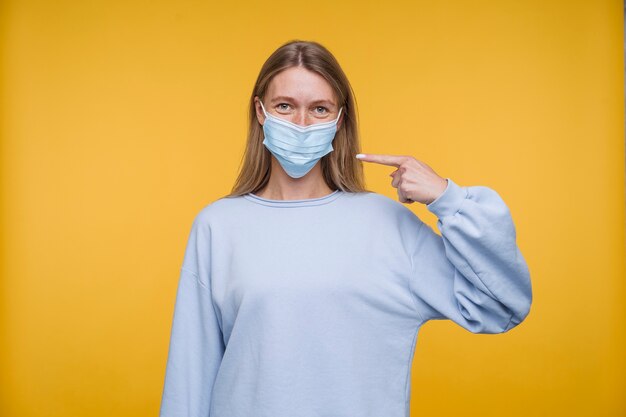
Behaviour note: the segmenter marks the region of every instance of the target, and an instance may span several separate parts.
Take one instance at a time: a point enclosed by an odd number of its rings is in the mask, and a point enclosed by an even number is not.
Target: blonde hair
[[[333,140],[333,151],[321,158],[320,162],[324,180],[330,189],[351,192],[372,192],[365,188],[362,162],[355,158],[356,153],[360,153],[360,147],[355,97],[351,86],[344,72],[331,52],[319,43],[311,41],[292,40],[284,44],[272,53],[263,65],[255,83],[249,103],[249,126],[245,150],[240,165],[239,174],[231,191],[226,197],[234,197],[249,193],[255,193],[268,183],[271,172],[271,153],[262,143],[264,137],[262,127],[257,118],[254,100],[255,96],[263,100],[269,84],[275,75],[288,68],[299,66],[323,76],[333,89],[339,101],[339,107],[344,106],[342,123]]]

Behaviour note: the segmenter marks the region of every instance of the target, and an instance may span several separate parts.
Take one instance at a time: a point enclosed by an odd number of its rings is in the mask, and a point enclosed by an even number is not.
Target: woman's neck
[[[276,200],[293,200],[317,198],[327,195],[333,192],[324,181],[321,169],[321,163],[319,162],[304,176],[300,178],[289,177],[276,160],[272,156],[272,170],[268,184],[254,195],[264,198]]]

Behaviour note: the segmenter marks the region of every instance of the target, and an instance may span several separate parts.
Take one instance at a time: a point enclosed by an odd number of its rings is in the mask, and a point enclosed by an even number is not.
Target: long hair
[[[239,174],[231,191],[226,197],[234,197],[249,193],[255,193],[268,183],[271,172],[271,153],[262,143],[264,137],[262,126],[257,119],[254,98],[256,96],[263,100],[269,84],[275,75],[284,70],[292,67],[301,66],[322,76],[332,87],[339,101],[339,106],[344,106],[342,123],[333,140],[333,151],[322,157],[320,161],[324,180],[330,189],[351,192],[372,192],[365,188],[362,162],[354,157],[360,150],[356,103],[352,88],[344,72],[331,52],[319,43],[311,41],[292,40],[284,44],[274,51],[262,66],[251,95],[249,105],[249,126],[245,150],[241,160]]]

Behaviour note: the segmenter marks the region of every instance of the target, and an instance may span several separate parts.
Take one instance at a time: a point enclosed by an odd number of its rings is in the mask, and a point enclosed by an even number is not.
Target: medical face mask
[[[339,111],[337,118],[332,121],[314,124],[304,127],[282,119],[267,113],[261,101],[261,106],[265,116],[265,121],[263,125],[264,138],[263,143],[276,158],[288,175],[293,178],[299,178],[307,174],[321,158],[333,150],[332,143],[337,129],[337,125],[343,106]]]

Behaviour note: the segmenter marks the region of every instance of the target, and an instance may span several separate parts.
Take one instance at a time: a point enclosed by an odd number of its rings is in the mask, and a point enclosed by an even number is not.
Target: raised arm
[[[485,186],[461,187],[448,178],[448,187],[437,199],[427,205],[428,210],[438,217],[437,226],[442,236],[437,235],[429,225],[422,223],[412,252],[413,267],[410,284],[411,291],[415,297],[417,309],[423,320],[449,319],[473,333],[500,333],[508,331],[523,321],[529,312],[532,300],[531,282],[528,267],[516,243],[516,231],[509,209],[497,192]]]
[[[212,388],[225,350],[221,329],[211,300],[210,279],[210,230],[208,225],[201,220],[203,216],[197,216],[194,222],[189,236],[179,280],[174,310],[164,384],[159,417],[209,417]]]

